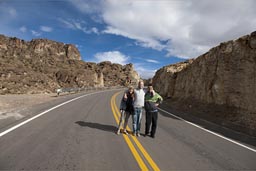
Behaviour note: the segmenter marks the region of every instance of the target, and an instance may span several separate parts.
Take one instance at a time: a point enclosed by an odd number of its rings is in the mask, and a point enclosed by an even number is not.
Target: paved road
[[[256,170],[256,153],[250,150],[207,132],[172,116],[165,113],[160,113],[159,116],[157,134],[155,139],[148,137],[141,137],[137,138],[130,135],[116,135],[116,121],[119,114],[116,106],[121,98],[121,94],[116,93],[120,91],[108,91],[90,95],[79,98],[49,111],[12,131],[0,136],[0,170],[159,170]],[[145,120],[143,116],[142,126],[143,131]]]

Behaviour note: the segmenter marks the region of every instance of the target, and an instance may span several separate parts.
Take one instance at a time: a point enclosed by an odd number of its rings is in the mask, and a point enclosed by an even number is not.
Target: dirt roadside
[[[36,105],[59,99],[66,97],[64,95],[58,96],[55,95],[57,94],[25,94],[17,95],[11,94],[9,95],[0,95],[0,123],[4,120],[18,120],[23,118],[27,115],[22,111],[28,110],[27,109]]]
[[[91,91],[84,91],[86,92],[74,93],[63,93],[59,96],[58,97],[56,93],[46,94],[18,94],[0,95],[0,129],[2,129],[19,121],[26,118],[38,113],[38,111],[35,114],[34,108],[40,108],[37,110],[43,110],[47,106],[52,105],[56,105],[62,102],[70,99],[80,94],[86,93]]]
[[[241,109],[237,109],[229,107],[219,105],[209,104],[200,104],[202,103],[196,101],[188,100],[169,99],[165,99],[164,103],[160,106],[162,106],[170,110],[174,113],[181,116],[190,118],[192,117],[196,118],[200,120],[204,120],[221,126],[236,131],[246,134],[250,136],[256,137],[256,114],[254,113],[250,113]]]

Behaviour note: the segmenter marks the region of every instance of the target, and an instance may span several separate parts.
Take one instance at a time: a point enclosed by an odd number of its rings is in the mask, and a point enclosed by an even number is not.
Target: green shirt
[[[152,102],[156,103],[164,101],[163,100],[163,99],[159,94],[155,92],[154,96],[152,97],[151,98],[151,93],[147,92],[145,96],[145,101],[148,102]]]

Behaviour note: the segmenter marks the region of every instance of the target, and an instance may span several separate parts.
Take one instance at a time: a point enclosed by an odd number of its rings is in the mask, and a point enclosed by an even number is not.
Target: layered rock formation
[[[29,93],[52,92],[57,88],[64,87],[77,87],[114,86],[123,85],[127,76],[135,80],[140,79],[132,64],[128,64],[124,66],[117,64],[113,64],[109,62],[103,62],[98,64],[82,61],[79,51],[74,45],[61,43],[45,39],[36,39],[28,42],[15,38],[11,38],[1,35],[0,36],[0,94],[17,93]]]
[[[209,105],[225,106],[236,111],[236,115],[239,115],[245,119],[240,124],[248,124],[247,120],[255,120],[248,126],[256,129],[256,32],[254,32],[249,35],[244,36],[238,39],[222,43],[218,46],[213,48],[206,53],[197,58],[185,62],[167,66],[162,68],[156,72],[156,74],[153,79],[153,83],[157,91],[159,91],[162,95],[185,102],[186,100],[186,104],[199,103]]]
[[[193,59],[191,59],[184,62],[182,62],[175,64],[169,65],[162,68],[157,71],[152,81],[153,81],[154,88],[160,92],[160,94],[166,97],[173,97],[176,83],[176,79],[179,72],[186,68],[190,64],[195,60]]]

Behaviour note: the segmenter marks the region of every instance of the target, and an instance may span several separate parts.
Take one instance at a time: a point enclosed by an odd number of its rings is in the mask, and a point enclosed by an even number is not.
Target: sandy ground
[[[21,111],[23,111],[33,106],[38,104],[47,102],[61,97],[56,97],[56,94],[35,94],[31,95],[0,95],[0,120],[11,118],[15,118],[15,121],[24,117],[25,116],[21,114]]]

